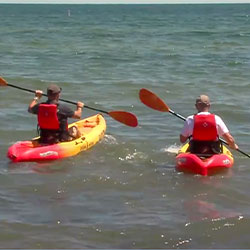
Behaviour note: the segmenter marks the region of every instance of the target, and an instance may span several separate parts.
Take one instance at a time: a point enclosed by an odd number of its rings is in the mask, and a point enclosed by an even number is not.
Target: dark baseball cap
[[[55,84],[50,84],[47,89],[47,93],[50,94],[56,94],[61,92],[62,88],[59,87]]]

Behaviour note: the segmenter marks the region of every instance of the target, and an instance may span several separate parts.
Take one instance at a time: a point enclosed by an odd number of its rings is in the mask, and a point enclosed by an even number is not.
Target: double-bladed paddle
[[[139,92],[139,97],[142,103],[151,108],[162,112],[168,112],[181,119],[185,121],[186,119],[186,118],[170,109],[165,102],[154,93],[148,90],[149,89],[142,88]],[[237,149],[237,151],[250,158],[250,155],[244,152],[239,149]],[[229,144],[224,140],[225,139],[220,138],[220,141],[227,145]]]
[[[89,109],[103,113],[107,114],[115,120],[126,125],[131,127],[135,127],[138,125],[138,121],[136,116],[134,114],[124,111],[109,111],[109,112],[104,110],[98,109],[84,105],[85,108]],[[7,81],[1,77],[0,78],[0,86],[9,86],[18,89],[28,92],[35,93],[35,91],[33,90],[21,87],[11,84],[7,83]],[[75,102],[63,99],[60,98],[59,100],[63,102],[75,105],[77,105],[77,103]],[[48,96],[47,95],[43,93],[42,95],[44,96]]]

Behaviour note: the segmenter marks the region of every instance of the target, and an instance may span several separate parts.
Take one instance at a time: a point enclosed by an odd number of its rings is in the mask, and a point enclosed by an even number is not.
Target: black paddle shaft
[[[14,88],[26,91],[32,93],[37,93],[33,90],[25,88],[10,84],[7,85],[10,86]],[[86,105],[84,105],[84,107],[95,111],[101,112],[107,114],[109,114],[109,112],[102,110],[90,107]],[[63,99],[59,99],[60,101],[71,104],[76,105],[78,104],[75,102]],[[47,97],[47,95],[43,93],[42,95]]]

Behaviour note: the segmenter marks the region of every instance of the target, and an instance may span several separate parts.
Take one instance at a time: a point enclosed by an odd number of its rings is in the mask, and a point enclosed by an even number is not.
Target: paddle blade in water
[[[7,86],[8,84],[6,80],[1,77],[0,78],[0,86]]]
[[[165,103],[164,101],[160,99],[157,95],[152,92],[144,88],[140,90],[139,95],[141,102],[147,106],[153,109],[163,112],[169,112],[169,108]]]
[[[136,116],[134,114],[124,111],[111,111],[107,113],[114,119],[128,126],[132,127],[136,127],[138,125],[138,121]]]

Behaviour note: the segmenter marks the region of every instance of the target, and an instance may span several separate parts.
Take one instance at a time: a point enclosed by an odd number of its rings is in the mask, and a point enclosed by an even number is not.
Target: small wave
[[[238,34],[242,37],[249,37],[250,35],[250,33],[245,33],[241,32]]]
[[[124,157],[119,157],[119,160],[122,161],[133,161],[139,159],[143,159],[143,160],[148,158],[148,157],[145,153],[141,152],[137,152],[135,149],[135,152],[131,153],[129,153]]]
[[[166,147],[162,149],[161,148],[161,152],[166,152],[170,153],[177,154],[181,147],[182,146],[178,145],[174,144],[175,145],[171,145]]]
[[[229,66],[232,66],[243,65],[243,63],[238,61],[230,61],[226,64]]]
[[[107,144],[112,144],[117,145],[118,143],[115,137],[111,135],[107,135],[107,133],[104,137],[104,143]]]

